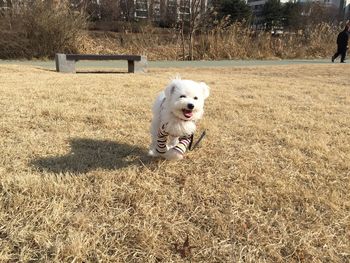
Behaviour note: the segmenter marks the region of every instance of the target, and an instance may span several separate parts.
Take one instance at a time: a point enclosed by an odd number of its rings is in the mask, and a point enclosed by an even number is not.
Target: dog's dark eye
[[[185,95],[181,95],[180,98],[186,98],[186,96]]]
[[[194,100],[197,100],[198,98],[199,97],[194,97]]]

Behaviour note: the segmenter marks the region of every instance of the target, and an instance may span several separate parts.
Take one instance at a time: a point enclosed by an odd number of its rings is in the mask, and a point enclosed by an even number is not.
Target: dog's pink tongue
[[[193,114],[192,111],[188,110],[183,110],[183,113],[186,118],[191,118]]]

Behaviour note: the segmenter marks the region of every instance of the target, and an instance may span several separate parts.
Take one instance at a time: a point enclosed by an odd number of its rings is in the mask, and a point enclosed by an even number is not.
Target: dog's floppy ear
[[[171,96],[174,92],[176,88],[176,86],[174,82],[171,83],[166,87],[165,92],[165,96],[166,98],[170,98]]]
[[[210,89],[204,82],[200,82],[199,84],[203,91],[203,94],[205,100],[209,95],[210,91]]]

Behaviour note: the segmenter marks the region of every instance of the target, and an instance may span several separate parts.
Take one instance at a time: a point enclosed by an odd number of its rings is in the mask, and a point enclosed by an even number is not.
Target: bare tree
[[[197,32],[200,28],[200,23],[201,15],[203,15],[203,12],[201,7],[202,5],[203,0],[191,0],[190,3],[190,8],[189,27],[189,59],[193,61],[193,47],[194,37]]]
[[[189,60],[193,60],[193,53],[194,39],[197,33],[203,25],[201,23],[206,11],[205,0],[181,0],[179,8],[178,7],[179,20],[178,22],[182,41],[183,51],[183,59],[187,58]],[[185,49],[186,41],[188,44],[188,57],[185,53]]]

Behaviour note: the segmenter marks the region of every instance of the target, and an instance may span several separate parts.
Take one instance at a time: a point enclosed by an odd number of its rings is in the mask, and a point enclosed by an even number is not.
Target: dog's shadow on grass
[[[36,159],[31,162],[32,165],[41,171],[51,172],[57,174],[70,172],[69,173],[83,174],[96,169],[114,170],[133,165],[139,165],[146,164],[151,162],[151,157],[148,157],[145,149],[134,145],[106,140],[98,140],[77,138],[71,140],[70,143],[71,151],[65,155],[54,157],[48,157]]]

